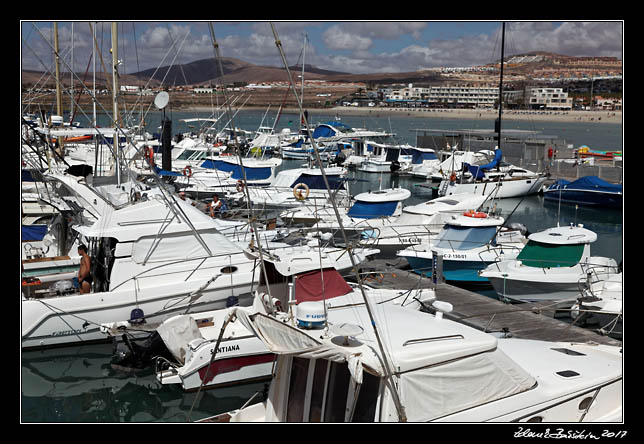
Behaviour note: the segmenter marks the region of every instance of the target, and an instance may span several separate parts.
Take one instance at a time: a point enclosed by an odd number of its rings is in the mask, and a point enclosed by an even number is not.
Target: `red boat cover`
[[[296,290],[296,303],[311,301],[318,301],[344,295],[350,293],[352,289],[335,268],[327,268],[325,269],[308,272],[297,275],[295,290]],[[321,292],[324,287],[324,294]]]

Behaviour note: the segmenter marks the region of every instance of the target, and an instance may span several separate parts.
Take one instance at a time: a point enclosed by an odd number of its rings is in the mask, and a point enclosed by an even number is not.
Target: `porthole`
[[[578,376],[581,374],[571,370],[565,370],[563,371],[556,372],[557,375],[567,378]]]
[[[235,272],[239,269],[237,267],[233,266],[226,266],[221,269],[220,272],[226,274],[230,274]]]
[[[526,422],[533,423],[538,423],[543,422],[543,417],[541,416],[534,416],[526,421]]]
[[[587,397],[580,402],[578,407],[580,411],[585,411],[589,408],[592,403],[593,399],[592,397]]]

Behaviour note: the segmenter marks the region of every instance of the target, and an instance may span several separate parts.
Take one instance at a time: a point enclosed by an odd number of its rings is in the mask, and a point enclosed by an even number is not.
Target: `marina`
[[[126,373],[113,367],[113,344],[90,344],[47,350],[23,351],[23,406],[26,422],[147,421],[181,422],[206,418],[217,412],[233,410],[244,404],[257,392],[265,392],[267,380],[201,390],[199,394],[160,383],[151,368]],[[462,288],[447,283],[436,286],[437,299],[453,304],[453,310],[445,316],[484,331],[524,338],[554,341],[588,342],[619,346],[622,342],[601,331],[601,325],[576,323],[565,311],[555,314],[550,303],[524,304],[510,304],[499,301],[492,287]],[[623,260],[622,213],[618,210],[607,210],[551,202],[538,194],[519,198],[500,199],[495,201],[497,210],[509,221],[526,225],[532,233],[557,224],[582,223],[598,235],[593,247],[595,254],[611,257],[618,263]],[[431,279],[412,272],[403,261],[390,258],[365,262],[363,268],[370,278],[365,280],[366,284],[375,288],[432,287]],[[357,180],[351,184],[350,193],[354,195],[382,188],[406,188],[413,192],[404,202],[403,210],[432,200],[432,194],[417,186],[423,181],[404,175],[384,174],[378,182],[360,182],[361,178],[373,177],[371,173],[357,171],[349,173]],[[58,369],[78,360],[88,365],[83,372],[75,372],[75,365],[61,374]],[[87,409],[79,412],[76,403],[70,404],[75,397],[82,396],[88,400]],[[285,160],[278,170],[287,170],[302,165],[298,160]],[[83,395],[64,388],[69,378],[82,389]],[[58,407],[45,417],[39,407],[53,402]],[[28,386],[36,387],[33,376],[37,375],[39,392],[33,392]],[[257,394],[251,402],[258,402],[261,396]],[[119,414],[114,410],[115,406],[120,406]]]
[[[625,418],[623,339],[623,132],[621,123],[553,121],[502,121],[504,109],[460,120],[386,115],[304,111],[274,25],[272,31],[300,109],[278,113],[272,123],[267,110],[247,110],[244,105],[206,112],[173,109],[171,94],[158,92],[153,107],[129,126],[118,117],[116,23],[113,27],[113,112],[96,113],[96,121],[80,118],[66,129],[59,101],[58,115],[23,112],[21,154],[21,423],[104,423],[195,422],[203,423],[300,422],[590,423],[616,425]],[[502,42],[499,95],[503,84],[503,46]]]

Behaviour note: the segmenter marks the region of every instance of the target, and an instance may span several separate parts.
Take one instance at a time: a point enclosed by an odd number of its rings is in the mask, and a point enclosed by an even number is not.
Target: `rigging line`
[[[171,192],[165,189],[161,182],[160,176],[153,171],[152,175],[156,182],[161,192],[161,196],[175,214],[181,214],[182,218],[189,226],[202,246],[209,255],[213,255],[211,251],[190,220],[185,214],[180,205],[178,205]],[[127,140],[132,147],[140,154],[142,154],[138,147],[133,142],[130,135],[124,133],[122,129],[116,125],[113,116],[110,115],[86,86],[82,83],[81,83],[89,95],[94,99],[109,118],[114,125],[115,131],[116,129],[115,138],[119,136],[116,133],[121,133]],[[39,61],[40,59],[37,54],[26,41],[25,43],[32,51]],[[115,154],[112,145],[107,144],[113,155]],[[42,35],[42,34],[34,23],[34,28]],[[132,178],[131,173],[128,168],[128,175]],[[84,116],[89,119],[85,112],[83,111]],[[69,68],[66,62],[62,60],[63,63]],[[97,127],[96,129],[100,135],[100,131]],[[44,38],[43,39],[49,44]]]
[[[250,198],[250,194],[248,187],[246,172],[237,140],[234,123],[230,117],[233,138],[233,142],[242,174],[244,186],[243,191],[247,200],[248,208],[251,215],[252,215],[252,202]],[[251,219],[251,222],[258,249],[260,261],[266,282],[266,286],[268,294],[272,298],[269,281],[269,277],[265,265],[263,258],[263,252],[260,237],[257,228],[253,219]],[[221,77],[223,83],[224,72],[219,49],[219,46],[216,40],[213,27],[211,22],[208,22],[211,39],[216,59],[218,63]],[[223,97],[225,102],[227,102],[225,91],[225,88],[222,88]],[[226,107],[226,111],[229,115],[231,113],[230,104]]]
[[[301,112],[303,122],[312,144],[317,162],[327,190],[328,190],[331,203],[336,217],[340,226],[341,232],[349,253],[349,257],[354,271],[364,300],[379,347],[382,351],[383,367],[387,377],[386,379],[391,383],[393,388],[391,392],[401,421],[406,422],[406,414],[398,395],[393,378],[380,336],[363,286],[359,276],[355,259],[351,251],[346,232],[345,232],[333,194],[330,191],[329,183],[319,153],[316,141],[312,137],[311,130],[306,115],[304,114],[301,100],[297,93],[291,72],[288,66],[285,55],[274,24],[271,22],[272,31],[275,39],[275,43],[279,51],[286,71],[288,75],[290,85],[296,98],[296,101]]]

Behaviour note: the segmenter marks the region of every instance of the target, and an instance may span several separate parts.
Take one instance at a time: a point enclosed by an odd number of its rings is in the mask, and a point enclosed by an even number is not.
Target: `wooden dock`
[[[467,324],[480,330],[491,332],[501,332],[506,331],[514,337],[526,339],[566,342],[594,343],[620,346],[622,342],[588,328],[583,328],[573,324],[566,312],[555,314],[549,303],[533,303],[511,304],[461,288],[444,283],[436,286],[436,299],[453,305],[452,313],[445,314],[446,318]],[[402,289],[421,288],[432,288],[434,285],[431,280],[409,271],[397,268],[403,264],[398,258],[390,260],[372,260],[361,265],[361,273],[365,278],[365,284],[375,288],[398,288]]]

